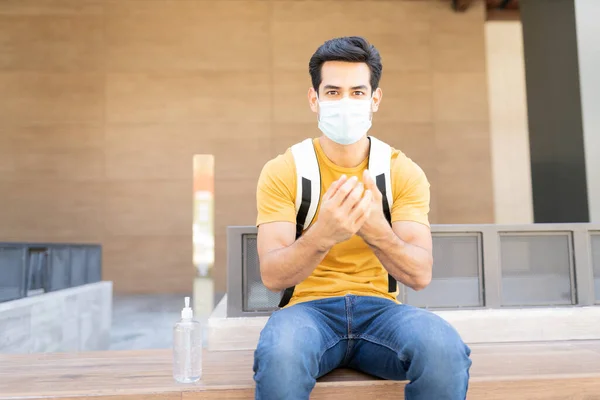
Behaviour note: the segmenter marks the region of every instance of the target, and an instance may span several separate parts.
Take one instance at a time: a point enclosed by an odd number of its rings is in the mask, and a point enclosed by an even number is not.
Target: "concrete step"
[[[454,326],[467,344],[536,342],[575,340],[600,340],[600,306],[589,306],[585,307],[571,306],[569,307],[541,307],[519,308],[450,310],[439,310],[433,311]],[[261,330],[269,318],[265,316],[227,317],[227,296],[226,294],[216,307],[208,320],[207,335],[207,345],[209,350],[252,350],[256,348]]]

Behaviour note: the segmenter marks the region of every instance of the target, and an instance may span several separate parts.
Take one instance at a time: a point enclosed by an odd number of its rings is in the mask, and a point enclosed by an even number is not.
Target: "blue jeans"
[[[470,350],[453,327],[434,313],[407,305],[400,305],[383,298],[348,295],[344,296],[296,304],[273,313],[261,333],[258,345],[254,355],[254,379],[256,383],[256,399],[263,400],[275,399],[280,400],[308,399],[317,379],[338,367],[352,368],[387,380],[410,380],[405,387],[405,399],[410,400],[462,400],[466,398],[471,363]]]

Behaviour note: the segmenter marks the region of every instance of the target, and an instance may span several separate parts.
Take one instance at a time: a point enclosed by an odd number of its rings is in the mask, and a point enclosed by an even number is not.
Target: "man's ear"
[[[382,92],[381,88],[377,88],[374,92],[373,95],[373,99],[372,110],[373,112],[377,112],[382,98]]]
[[[309,105],[312,111],[316,113],[318,113],[318,95],[316,91],[315,91],[313,87],[310,87],[308,91],[308,97]]]

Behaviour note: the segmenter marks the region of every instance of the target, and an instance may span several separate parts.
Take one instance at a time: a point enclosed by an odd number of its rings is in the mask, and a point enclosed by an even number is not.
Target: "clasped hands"
[[[362,183],[356,176],[349,178],[342,176],[332,184],[324,195],[321,204],[317,223],[323,243],[328,248],[338,243],[348,240],[355,234],[359,236],[367,243],[384,234],[386,228],[389,229],[389,225],[383,213],[382,202],[382,196],[368,170],[364,170]]]

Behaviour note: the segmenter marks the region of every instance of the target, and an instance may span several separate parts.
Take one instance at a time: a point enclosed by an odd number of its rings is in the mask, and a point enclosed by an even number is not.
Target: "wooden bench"
[[[253,351],[219,351],[205,352],[203,377],[201,382],[191,385],[179,385],[171,379],[171,350],[138,351],[39,354],[21,355],[0,355],[0,400],[30,399],[81,400],[89,398],[113,400],[249,399],[254,399],[254,383],[252,377]],[[468,399],[502,400],[511,399],[553,400],[574,399],[587,400],[600,399],[600,340],[540,343],[484,344],[473,345],[471,377]],[[324,400],[371,399],[401,399],[405,382],[386,381],[348,370],[337,370],[319,380],[311,398]]]

